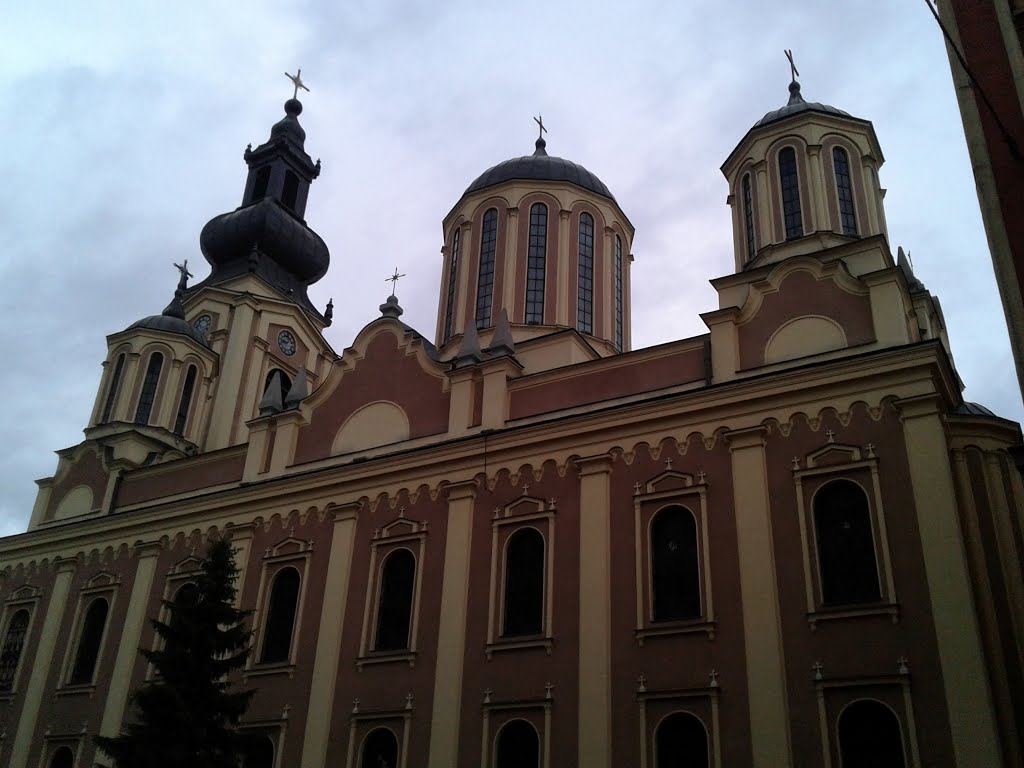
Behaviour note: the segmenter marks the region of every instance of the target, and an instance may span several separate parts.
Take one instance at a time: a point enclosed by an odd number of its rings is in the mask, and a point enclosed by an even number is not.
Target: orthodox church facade
[[[94,734],[115,735],[130,712],[130,693],[151,674],[137,650],[157,642],[146,620],[189,584],[207,539],[228,536],[238,552],[240,606],[253,611],[254,652],[236,683],[259,689],[242,726],[264,736],[247,767],[404,766],[837,766],[1019,766],[1024,718],[1023,484],[1007,450],[1022,441],[1019,426],[963,400],[938,301],[889,244],[879,172],[884,159],[872,123],[805,98],[794,81],[787,104],[756,122],[723,164],[732,216],[736,270],[713,280],[720,306],[702,315],[709,332],[644,349],[631,348],[630,273],[633,227],[618,200],[595,174],[536,145],[534,154],[497,164],[472,183],[443,220],[444,255],[434,341],[405,324],[394,293],[340,355],[323,338],[334,308],[313,307],[305,291],[328,272],[329,248],[302,218],[319,167],[306,153],[298,100],[289,100],[267,143],[245,152],[248,174],[240,208],[210,220],[199,239],[212,273],[191,287],[186,268],[168,308],[110,336],[101,383],[82,443],[60,451],[55,474],[41,481],[28,532],[0,540],[0,763],[16,768],[92,766]]]

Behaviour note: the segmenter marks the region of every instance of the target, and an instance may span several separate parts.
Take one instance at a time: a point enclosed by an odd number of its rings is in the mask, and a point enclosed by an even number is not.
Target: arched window
[[[456,227],[452,237],[451,256],[449,267],[449,272],[444,339],[446,343],[451,337],[454,322],[455,304],[455,293],[460,255],[460,228]]]
[[[381,568],[375,650],[382,651],[393,651],[408,649],[414,589],[416,565],[415,556],[407,549],[394,550],[385,560]]]
[[[262,651],[260,659],[261,663],[289,662],[300,587],[300,575],[296,569],[288,567],[280,570],[274,578],[270,594],[264,632]]]
[[[814,497],[814,517],[823,602],[830,605],[871,602],[880,600],[880,590],[871,519],[867,496],[858,484],[848,480],[835,480],[821,487]]]
[[[843,235],[857,236],[857,228],[852,187],[849,169],[848,155],[844,149],[837,147],[833,149],[834,169]]]
[[[623,347],[623,258],[621,238],[616,234],[615,241],[615,253],[614,300],[615,345],[617,350],[622,351]]]
[[[525,319],[525,323],[540,324],[544,322],[544,306],[547,228],[547,208],[544,204],[536,203],[531,208],[529,230]]]
[[[126,355],[123,353],[118,356],[110,381],[102,415],[101,419],[101,423],[105,423],[110,420],[117,395],[119,391]]]
[[[150,357],[142,387],[135,416],[135,423],[144,425],[149,423],[150,417],[163,364],[163,355],[158,352],[153,352]]]
[[[843,768],[906,768],[901,727],[897,717],[887,706],[875,700],[858,700],[846,707],[840,715],[838,725],[839,751]]]
[[[370,732],[364,741],[362,751],[362,757],[360,762],[361,768],[398,768],[399,749],[397,738],[389,728],[379,727]]]
[[[496,749],[496,768],[537,768],[540,764],[539,760],[540,754],[538,734],[533,725],[523,719],[516,719],[508,722],[501,729],[498,735]]]
[[[673,768],[684,765],[688,768],[707,768],[709,764],[709,749],[707,732],[701,720],[692,714],[684,712],[676,712],[663,719],[657,728],[655,736],[655,768]]]
[[[173,597],[173,606],[170,610],[170,614],[168,622],[172,629],[179,626],[180,614],[176,608],[179,606],[183,608],[194,606],[198,603],[199,594],[198,587],[193,582],[188,582],[179,587],[176,591]]]
[[[29,623],[30,615],[28,609],[20,609],[10,618],[0,653],[0,691],[8,691],[12,689],[24,646]]]
[[[650,556],[652,576],[653,621],[670,621],[696,618],[701,615],[699,563],[696,522],[691,512],[684,507],[674,506],[659,511],[652,520],[650,531]]]
[[[503,636],[510,636],[537,634],[543,631],[543,621],[545,582],[545,542],[540,532],[533,528],[526,527],[519,530],[510,537],[506,545],[505,568]]]
[[[269,736],[255,736],[245,748],[241,768],[274,768],[275,744]]]
[[[786,239],[791,239],[803,236],[800,196],[795,152],[792,147],[787,147],[780,151],[778,161],[780,178]]]
[[[491,323],[497,232],[497,209],[491,208],[485,212],[483,219],[479,265],[479,270],[475,321],[478,329],[488,327]]]
[[[593,217],[586,213],[581,213],[579,221],[578,254],[578,316],[577,327],[580,333],[593,334],[594,244],[594,224]]]
[[[299,185],[299,180],[297,176],[294,172],[290,170],[286,172],[282,192],[282,203],[289,209],[295,211]]]
[[[109,606],[105,598],[100,597],[95,599],[88,605],[80,632],[75,660],[69,680],[69,684],[88,684],[93,682],[95,668],[101,648]]]
[[[190,365],[187,371],[175,422],[174,432],[179,435],[183,434],[187,420],[195,385],[197,373],[197,367],[194,365]]]
[[[49,768],[73,768],[75,757],[74,752],[68,746],[60,746],[53,754],[49,762]]]
[[[256,202],[265,197],[268,190],[271,171],[270,166],[265,166],[258,171],[256,177],[253,188],[252,201]]]
[[[751,179],[749,173],[743,176],[742,184],[743,210],[747,249],[747,261],[752,260],[756,254],[754,228],[752,200]]]

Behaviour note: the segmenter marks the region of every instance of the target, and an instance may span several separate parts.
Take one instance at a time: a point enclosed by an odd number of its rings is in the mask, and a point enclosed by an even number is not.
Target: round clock
[[[196,330],[205,335],[209,332],[212,324],[212,317],[208,314],[203,314],[194,321],[193,325]]]
[[[296,350],[296,342],[294,337],[288,330],[282,330],[278,335],[277,341],[279,348],[284,355],[289,356],[294,354]]]

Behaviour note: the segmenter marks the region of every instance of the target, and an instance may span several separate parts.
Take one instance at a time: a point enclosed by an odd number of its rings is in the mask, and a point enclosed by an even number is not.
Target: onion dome
[[[787,104],[780,108],[769,112],[756,123],[752,128],[758,128],[794,115],[806,112],[815,112],[834,115],[848,118],[852,117],[849,113],[832,106],[815,102],[808,103],[801,97],[801,85],[794,79],[789,86],[790,97]]]
[[[181,299],[187,289],[187,272],[187,259],[182,266],[177,266],[181,273],[177,288],[171,301],[161,314],[147,317],[135,322],[124,330],[145,329],[184,335],[205,347],[210,348],[205,333],[185,321],[185,314]]]

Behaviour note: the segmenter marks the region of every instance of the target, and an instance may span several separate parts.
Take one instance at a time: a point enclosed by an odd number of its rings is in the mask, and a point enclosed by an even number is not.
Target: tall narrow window
[[[906,764],[900,723],[895,714],[884,704],[873,700],[858,700],[847,706],[840,716],[838,724],[839,748],[842,767],[847,768],[905,768]]]
[[[544,322],[544,306],[547,228],[547,208],[544,204],[536,203],[531,208],[529,230],[525,323],[540,324]]]
[[[289,209],[294,211],[296,205],[298,193],[299,181],[297,175],[291,171],[286,171],[282,192],[282,203]]]
[[[299,598],[300,576],[296,569],[289,567],[280,570],[274,578],[269,600],[260,663],[277,663],[289,661]]]
[[[255,737],[247,746],[244,750],[242,762],[242,768],[274,768],[274,762],[275,748],[274,743],[270,737],[266,736]]]
[[[170,609],[170,615],[167,623],[173,628],[178,627],[180,620],[177,608],[179,606],[183,608],[194,606],[198,603],[199,593],[197,585],[191,582],[188,582],[179,587],[175,593],[173,599],[173,605]]]
[[[111,377],[107,394],[101,419],[101,423],[105,423],[110,420],[121,382],[126,355],[122,352],[118,357]]]
[[[880,589],[871,520],[867,496],[858,484],[848,480],[835,480],[820,488],[814,498],[814,516],[823,602],[830,605],[872,602],[880,600]]]
[[[533,725],[523,719],[515,719],[504,725],[498,735],[496,751],[496,762],[497,768],[537,768],[540,764],[540,754],[538,734]]]
[[[617,350],[622,351],[623,347],[623,255],[621,238],[616,234],[615,241],[614,310],[615,336],[615,345]]]
[[[197,367],[194,365],[190,365],[187,371],[175,422],[174,432],[179,435],[183,434],[186,424],[194,390],[197,373]]]
[[[268,191],[271,169],[268,165],[258,170],[253,189],[252,201],[256,202],[262,199]]]
[[[17,672],[27,633],[30,616],[29,611],[25,609],[20,609],[10,618],[0,653],[0,691],[8,691],[12,689]]]
[[[409,635],[413,602],[416,564],[414,555],[408,549],[398,549],[388,556],[382,565],[378,609],[375,651],[394,651],[407,649],[409,645]]]
[[[86,611],[79,636],[78,645],[74,663],[68,684],[87,684],[92,683],[94,677],[96,664],[99,656],[109,608],[106,598],[98,597],[91,601]]]
[[[803,236],[803,232],[799,188],[795,150],[791,147],[786,147],[779,154],[779,168],[785,229],[785,235],[787,239],[797,238]]]
[[[71,748],[64,746],[60,746],[53,754],[49,762],[49,768],[73,768],[75,756]]]
[[[580,333],[593,334],[594,241],[594,220],[588,213],[581,213],[579,220],[578,259],[578,317],[577,326]]]
[[[460,254],[460,229],[456,228],[453,234],[452,241],[448,285],[444,340],[447,342],[452,336],[455,308],[455,293]]]
[[[695,768],[707,768],[709,764],[709,749],[707,732],[701,720],[692,714],[684,712],[676,712],[663,719],[657,728],[655,739],[656,766],[662,767],[679,766],[683,765]]]
[[[479,271],[475,319],[477,328],[481,329],[491,325],[495,263],[497,232],[497,210],[492,208],[485,212],[483,219],[479,265]]]
[[[742,182],[743,210],[747,249],[747,261],[753,260],[756,251],[755,246],[752,200],[751,179],[749,174],[745,174]]]
[[[134,421],[138,424],[145,425],[149,422],[163,363],[163,355],[158,352],[153,352],[150,357],[138,403]]]
[[[658,512],[651,524],[650,558],[652,574],[653,621],[670,621],[696,618],[701,615],[700,584],[698,550],[696,522],[692,513],[684,507],[674,506]]]
[[[833,151],[834,168],[842,229],[844,235],[857,236],[857,227],[851,181],[849,169],[848,155],[844,149],[837,147]]]
[[[503,636],[512,636],[538,634],[543,631],[544,594],[545,590],[545,542],[540,532],[533,528],[526,527],[519,530],[510,537],[506,545],[505,568]]]
[[[399,750],[397,738],[389,728],[380,727],[373,730],[366,738],[363,745],[362,758],[360,762],[361,768],[398,768]]]

